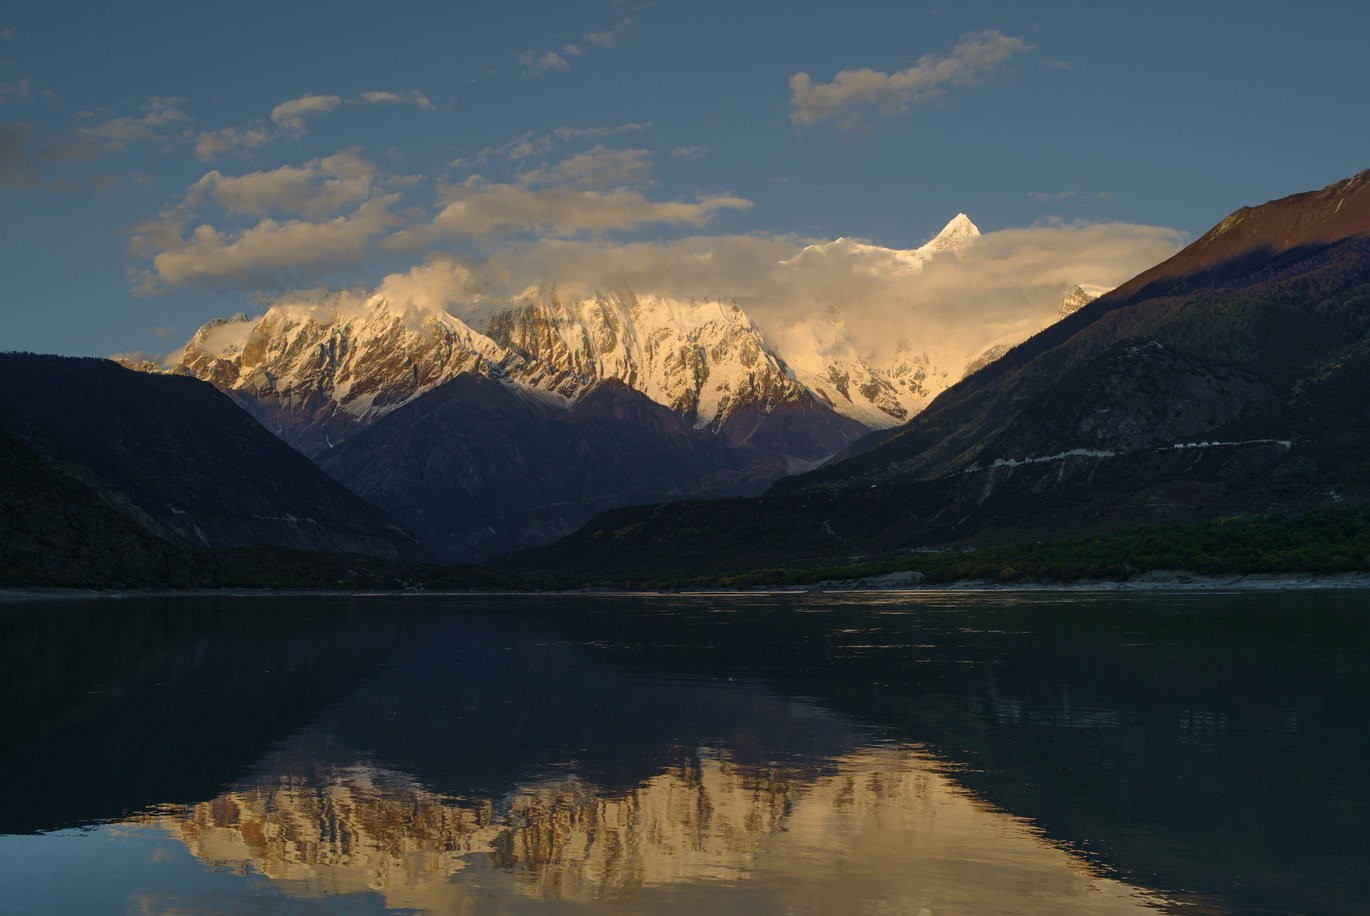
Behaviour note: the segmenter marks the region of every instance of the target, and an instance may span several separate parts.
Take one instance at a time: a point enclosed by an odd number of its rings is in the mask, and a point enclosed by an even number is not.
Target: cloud
[[[601,189],[634,186],[644,183],[650,174],[651,167],[650,152],[644,149],[614,150],[598,144],[587,152],[572,156],[555,165],[526,171],[519,175],[519,183],[529,187],[562,185],[592,189]]]
[[[424,311],[445,310],[477,325],[533,288],[554,286],[559,296],[570,299],[620,291],[693,300],[737,302],[783,351],[791,334],[803,334],[805,322],[840,320],[860,356],[882,362],[906,352],[964,353],[968,359],[1005,340],[1020,341],[1058,318],[1062,295],[1079,283],[1112,287],[1173,253],[1185,237],[1172,229],[1126,224],[1101,225],[1019,229],[986,234],[965,250],[939,252],[920,263],[905,253],[868,245],[833,243],[809,246],[799,239],[771,236],[698,236],[670,242],[617,244],[569,240],[545,240],[506,248],[480,261],[436,253],[409,271],[387,275],[373,290],[354,290],[341,296],[318,290],[287,294],[276,300],[283,303],[318,301],[360,309],[373,293]]]
[[[1042,63],[1047,66],[1056,69],[1068,72],[1073,71],[1073,65],[1067,61],[1050,57],[1042,58]]]
[[[29,146],[30,130],[26,124],[11,124],[0,124],[0,186],[32,187],[41,183],[41,165]]]
[[[610,48],[632,31],[633,21],[629,18],[621,18],[610,27],[606,29],[585,33],[582,37],[584,41],[601,48]]]
[[[790,77],[792,121],[803,126],[831,122],[839,131],[856,132],[863,128],[866,120],[872,114],[887,118],[907,113],[912,107],[937,97],[950,87],[975,85],[1014,56],[1030,48],[1023,40],[991,30],[964,34],[948,56],[924,55],[910,68],[890,74],[868,69],[840,71],[829,83],[815,83],[807,73],[799,72]]]
[[[5,83],[0,83],[0,103],[12,98],[22,102],[28,102],[32,96],[32,87],[31,80],[26,77],[15,82]]]
[[[283,131],[292,136],[301,136],[305,131],[304,117],[332,112],[343,104],[343,98],[333,95],[305,95],[279,104],[270,112],[270,119]]]
[[[435,106],[429,98],[417,91],[411,91],[407,93],[399,93],[387,91],[372,91],[361,94],[361,101],[373,105],[389,105],[411,103],[423,110],[428,111],[433,110]]]
[[[192,120],[183,107],[184,103],[182,99],[155,97],[144,103],[142,112],[137,115],[125,115],[106,119],[89,126],[82,126],[52,140],[42,151],[43,157],[53,162],[90,161],[110,153],[122,151],[134,143],[154,143],[166,147],[178,145],[186,140],[190,134],[180,125],[188,124]]]
[[[566,72],[572,67],[568,58],[584,57],[591,49],[609,49],[633,31],[633,21],[625,16],[607,28],[584,33],[577,42],[566,42],[560,46],[559,51],[549,50],[541,53],[528,49],[515,55],[516,61],[525,68],[526,74],[535,76],[551,70]]]
[[[840,311],[849,334],[863,356],[884,359],[905,348],[953,346],[972,354],[1006,338],[1022,339],[1059,317],[1062,295],[1079,283],[1113,287],[1174,253],[1186,237],[1174,230],[1129,223],[1004,230],[986,234],[964,250],[938,253],[918,267],[900,252],[874,246],[835,244],[810,246],[789,237],[705,236],[664,243],[611,244],[571,240],[546,240],[506,249],[473,268],[486,295],[512,295],[534,283],[553,283],[564,296],[619,289],[691,299],[735,301],[750,313],[768,335],[780,341],[799,323]]]
[[[378,252],[410,251],[450,239],[485,240],[502,237],[569,238],[595,236],[653,225],[702,227],[722,212],[751,208],[751,201],[722,193],[689,200],[655,201],[645,195],[651,164],[647,150],[619,150],[598,146],[550,165],[524,171],[512,182],[494,183],[478,175],[441,188],[436,213],[415,207],[400,208],[398,189],[414,185],[416,176],[387,176],[353,149],[300,164],[230,176],[216,169],[206,173],[157,216],[133,229],[129,252],[145,264],[132,272],[136,292],[147,294],[179,286],[278,288],[293,276],[315,276]],[[221,216],[205,216],[210,207]]]
[[[196,157],[203,161],[209,161],[227,152],[256,150],[282,137],[297,139],[306,133],[305,118],[334,111],[345,103],[339,95],[304,95],[281,103],[273,108],[270,114],[271,125],[259,121],[242,127],[231,127],[201,132],[196,141]]]
[[[749,209],[752,202],[729,195],[711,196],[694,201],[652,202],[639,192],[620,189],[606,192],[565,186],[532,189],[521,184],[493,184],[476,175],[459,184],[447,186],[443,191],[444,207],[430,223],[401,231],[386,241],[389,248],[416,248],[446,237],[480,238],[526,234],[562,237],[627,230],[653,224],[701,226],[721,211]]]
[[[684,145],[673,148],[670,152],[671,156],[679,159],[692,160],[700,159],[708,155],[710,151],[708,148],[695,145]]]
[[[570,64],[564,57],[552,50],[539,55],[531,51],[525,51],[516,56],[517,61],[532,72],[537,73],[549,70],[566,71],[570,70]]]
[[[132,252],[150,257],[150,268],[133,271],[134,291],[146,295],[179,286],[258,288],[278,287],[288,279],[315,276],[337,266],[358,261],[366,255],[373,239],[399,222],[389,209],[398,201],[398,194],[369,199],[351,213],[320,221],[264,219],[242,232],[223,232],[208,224],[199,225],[185,237],[168,225],[151,225],[132,238]]]
[[[274,211],[293,212],[312,219],[336,213],[371,197],[377,186],[378,168],[353,150],[346,150],[334,155],[312,160],[299,167],[289,166],[237,176],[226,176],[216,170],[206,174],[191,187],[188,197],[194,204],[207,197],[215,201],[226,213],[262,216]]]
[[[131,270],[135,292],[148,295],[176,286],[279,288],[293,278],[319,275],[336,266],[362,260],[373,247],[376,239],[406,222],[392,212],[401,195],[385,192],[412,182],[411,178],[390,179],[356,150],[349,149],[302,164],[232,176],[213,169],[190,186],[183,196],[155,217],[134,228],[129,243],[130,253],[148,265]],[[218,210],[222,218],[205,219],[206,209]]]
[[[95,123],[80,126],[66,133],[45,138],[35,138],[28,125],[21,123],[0,124],[0,185],[36,187],[45,187],[56,190],[69,190],[83,186],[98,190],[120,180],[117,176],[105,175],[75,179],[68,177],[51,177],[51,170],[65,165],[95,161],[106,155],[123,151],[133,144],[158,144],[165,150],[184,143],[191,135],[183,125],[191,120],[184,110],[182,100],[154,97],[143,104],[140,114],[106,117],[99,121],[94,113],[82,115]]]
[[[493,160],[516,162],[545,155],[557,146],[585,139],[601,139],[626,133],[645,131],[651,127],[651,122],[635,122],[618,125],[581,128],[564,126],[545,133],[527,132],[501,145],[484,148],[472,156],[458,159],[452,163],[452,167],[477,167]]]
[[[264,128],[254,127],[240,129],[231,127],[212,131],[201,132],[197,138],[195,150],[197,158],[203,161],[208,161],[224,153],[236,150],[252,150],[262,147],[274,139],[274,133]]]
[[[1060,201],[1077,197],[1079,196],[1077,192],[1073,190],[1068,190],[1055,193],[1038,192],[1034,191],[1027,194],[1028,198],[1035,201],[1048,202]]]

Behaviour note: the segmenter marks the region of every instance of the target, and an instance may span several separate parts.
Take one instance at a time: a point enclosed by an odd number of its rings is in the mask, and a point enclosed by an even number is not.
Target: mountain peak
[[[962,248],[981,235],[980,230],[965,213],[957,213],[936,236],[922,247],[926,250],[946,250]]]

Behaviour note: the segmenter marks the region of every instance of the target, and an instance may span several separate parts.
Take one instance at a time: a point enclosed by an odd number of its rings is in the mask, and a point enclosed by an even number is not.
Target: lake
[[[1370,910],[1370,592],[1329,590],[1281,592],[950,592],[808,595],[154,597],[0,602],[0,911],[7,914],[416,913],[640,914],[1350,913]]]

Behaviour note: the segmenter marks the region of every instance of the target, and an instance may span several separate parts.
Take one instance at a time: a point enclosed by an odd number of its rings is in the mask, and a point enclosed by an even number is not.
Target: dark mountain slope
[[[198,547],[270,546],[394,557],[418,557],[422,549],[383,512],[353,494],[271,434],[213,387],[193,379],[132,372],[109,361],[0,353],[0,426],[56,467],[88,485],[103,500],[167,541]]]
[[[1325,189],[1238,212],[1179,255],[1036,336],[943,394],[919,417],[863,454],[779,483],[759,500],[639,510],[602,518],[553,551],[516,561],[526,566],[639,569],[738,567],[903,549],[928,544],[1029,538],[1249,512],[1302,511],[1326,505],[1370,503],[1370,196],[1365,174]]]
[[[186,557],[171,544],[149,533],[127,516],[105,504],[89,487],[53,468],[9,434],[0,429],[0,586],[43,584],[77,587],[120,587],[151,582],[177,581],[187,565]]]
[[[601,383],[566,410],[481,376],[460,376],[391,413],[319,458],[321,466],[349,487],[387,509],[450,560],[475,558],[547,542],[574,530],[599,511],[615,506],[689,496],[758,491],[786,471],[782,463],[753,449],[732,446],[709,431],[695,429],[686,419],[615,380]]]

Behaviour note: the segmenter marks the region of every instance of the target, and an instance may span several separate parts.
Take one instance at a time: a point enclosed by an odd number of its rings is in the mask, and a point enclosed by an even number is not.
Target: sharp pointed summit
[[[962,248],[980,236],[981,232],[965,213],[957,213],[935,237],[923,246],[923,250],[946,250]]]

